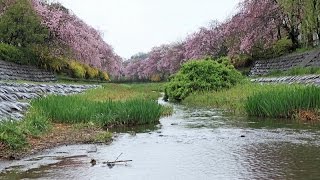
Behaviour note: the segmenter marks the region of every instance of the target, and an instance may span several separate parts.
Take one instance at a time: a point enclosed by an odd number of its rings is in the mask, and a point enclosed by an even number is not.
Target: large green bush
[[[37,62],[38,57],[32,50],[28,48],[18,47],[3,43],[0,43],[0,60],[17,63],[18,64],[33,64]]]
[[[204,60],[194,60],[184,64],[181,69],[177,74],[170,78],[170,82],[166,86],[165,92],[167,97],[171,100],[175,100],[179,101],[184,99],[191,93],[197,91],[207,91],[212,90],[217,91],[225,88],[229,88],[236,84],[241,78],[241,74],[231,65],[228,58],[221,58],[216,60],[208,58]]]
[[[49,32],[48,29],[41,25],[40,19],[35,12],[32,7],[29,0],[18,0],[9,7],[0,18],[0,41],[9,44],[16,46],[22,47],[26,47],[33,44],[44,44],[46,40],[49,36]]]

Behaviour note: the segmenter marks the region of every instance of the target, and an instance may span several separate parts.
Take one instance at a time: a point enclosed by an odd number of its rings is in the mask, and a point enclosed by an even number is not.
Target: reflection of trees
[[[320,173],[319,169],[320,165],[320,159],[319,146],[310,144],[298,144],[287,142],[273,142],[269,143],[261,143],[249,145],[245,149],[243,166],[246,166],[251,175],[250,179],[315,179],[320,177]]]

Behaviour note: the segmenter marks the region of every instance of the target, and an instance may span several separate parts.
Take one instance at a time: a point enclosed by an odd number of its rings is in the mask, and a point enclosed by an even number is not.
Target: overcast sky
[[[189,34],[197,30],[199,27],[208,25],[213,20],[217,20],[221,21],[233,14],[239,0],[92,0],[88,1],[82,0],[57,0],[72,11],[87,23],[103,32],[105,41],[113,46],[116,53],[125,58],[129,58],[130,56],[139,52],[146,52],[150,51],[152,47],[171,42],[182,40]]]

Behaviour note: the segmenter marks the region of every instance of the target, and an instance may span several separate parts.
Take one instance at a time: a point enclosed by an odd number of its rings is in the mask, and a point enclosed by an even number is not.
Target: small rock
[[[247,137],[245,135],[241,135],[240,137]]]
[[[96,160],[95,159],[91,159],[90,163],[91,163],[92,166],[95,166],[96,164]]]

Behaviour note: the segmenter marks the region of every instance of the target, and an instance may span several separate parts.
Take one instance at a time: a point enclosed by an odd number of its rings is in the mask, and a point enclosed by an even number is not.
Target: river
[[[159,125],[126,130],[116,134],[115,141],[109,145],[74,145],[58,147],[21,160],[0,162],[0,179],[75,179],[79,180],[86,179],[141,180],[177,180],[248,179],[315,179],[320,178],[320,131],[315,126],[311,125],[281,120],[269,120],[249,119],[245,117],[235,117],[217,109],[207,109],[187,108],[180,105],[174,105],[175,112],[172,116],[161,119]],[[132,162],[119,164],[111,167],[103,162],[115,160],[122,153],[118,160],[132,160]],[[91,158],[97,161],[95,167],[90,164]]]

